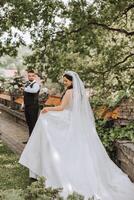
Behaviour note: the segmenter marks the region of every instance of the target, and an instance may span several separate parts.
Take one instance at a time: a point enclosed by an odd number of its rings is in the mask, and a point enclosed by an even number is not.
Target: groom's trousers
[[[29,136],[30,136],[33,130],[35,125],[38,118],[39,109],[39,105],[38,104],[34,104],[32,105],[26,105],[24,111],[25,109],[25,116],[26,120],[29,130]]]

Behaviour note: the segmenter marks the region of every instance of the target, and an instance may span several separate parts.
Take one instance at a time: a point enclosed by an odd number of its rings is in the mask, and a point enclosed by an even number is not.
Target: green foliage
[[[44,182],[45,179],[42,176],[38,181],[33,183],[24,190],[16,190],[12,189],[3,191],[0,192],[0,199],[3,200],[37,200],[63,200],[63,197],[60,196],[61,189],[54,189],[50,187],[48,188],[45,187]],[[84,200],[84,196],[81,195],[75,192],[71,193],[73,194],[68,195],[67,200]],[[87,200],[94,200],[94,197],[90,198]]]
[[[84,200],[84,196],[77,194],[79,193],[73,192],[73,194],[69,195],[68,194],[67,200]]]
[[[91,103],[93,109],[94,107],[95,111],[97,107],[100,106],[104,105],[108,108],[106,109],[112,109],[119,106],[122,101],[129,98],[133,98],[132,95],[133,94],[129,91],[121,90],[119,90],[112,93],[112,94],[104,98],[103,96],[98,96],[97,94],[93,95],[90,99],[90,103]]]
[[[117,91],[107,98],[107,101],[104,102],[104,105],[108,105],[109,108],[114,108],[114,107],[119,105],[122,100],[123,99],[127,98],[131,95],[129,93],[123,90],[118,90],[120,91]]]
[[[9,190],[0,191],[0,200],[24,200],[23,193],[23,192],[24,191],[20,190],[11,189]]]
[[[5,79],[3,76],[0,76],[0,82],[4,83]]]
[[[3,200],[63,200],[63,197],[60,196],[61,189],[57,189],[47,188],[44,186],[44,180],[45,180],[42,176],[38,181],[33,183],[24,190],[16,190],[12,189],[3,191],[0,192],[0,199]],[[67,200],[84,200],[84,196],[81,195],[75,192],[71,193],[73,194],[68,195]],[[94,200],[94,197],[92,197],[87,200]]]
[[[133,141],[134,143],[134,125],[132,124],[131,123],[124,127],[114,127],[110,128],[106,125],[108,121],[102,120],[97,120],[96,123],[97,127],[97,131],[101,140],[107,151],[113,160],[114,158],[115,160],[115,142],[118,140],[126,140]]]
[[[29,187],[25,190],[25,194],[24,196],[25,200],[30,200],[28,199],[37,200],[63,200],[63,197],[61,197],[60,192],[62,192],[62,188],[57,188],[55,189],[51,187],[46,187],[45,184],[45,178],[41,177],[38,181],[31,184],[31,186],[27,186]],[[68,195],[67,200],[84,200],[84,196],[81,195],[76,192],[71,193],[73,194]],[[94,200],[93,196],[92,198],[89,198],[89,200]]]
[[[58,200],[62,200],[63,199],[59,196],[61,195],[59,194],[62,189],[59,188],[55,189],[54,189],[51,187],[46,188],[45,185],[45,180],[42,176],[38,181],[31,184],[31,186],[28,186],[26,190],[25,189],[25,194],[24,196],[25,200],[30,200],[28,199],[37,200],[50,200],[54,199]]]
[[[4,84],[1,84],[0,87],[2,91],[2,92],[6,92],[14,98],[11,100],[15,100],[15,98],[17,98],[23,95],[23,91],[22,89],[25,82],[24,77],[22,76],[14,76],[14,77],[7,79],[4,80]],[[1,80],[0,82],[2,82]]]
[[[0,192],[1,190],[5,190],[16,189],[14,190],[22,189],[26,188],[29,184],[28,174],[28,170],[20,165],[18,162],[18,156],[11,151],[8,147],[4,145],[2,141],[0,139],[0,157],[1,155],[0,162]]]
[[[134,6],[132,0],[122,1],[118,0],[114,1],[108,0],[97,0],[92,3],[87,3],[87,0],[79,1],[71,0],[66,6],[62,1],[56,0],[36,0],[32,1],[24,0],[20,1],[8,0],[4,0],[1,4],[1,15],[0,36],[7,32],[7,37],[0,45],[0,55],[7,54],[14,56],[17,53],[16,48],[21,44],[25,43],[23,39],[16,30],[15,33],[12,27],[24,32],[29,31],[32,41],[30,47],[33,52],[33,54],[25,58],[25,65],[29,68],[36,68],[38,72],[42,73],[44,71],[53,81],[57,81],[65,69],[66,70],[71,69],[77,71],[85,82],[87,87],[92,87],[96,91],[98,96],[103,96],[103,100],[113,92],[120,90],[129,90],[133,92],[133,78],[134,80],[133,69],[134,53],[132,52],[134,37],[133,26],[134,14],[133,10]]]
[[[0,93],[4,92],[5,86],[4,84],[6,80],[5,79],[3,76],[0,76]]]

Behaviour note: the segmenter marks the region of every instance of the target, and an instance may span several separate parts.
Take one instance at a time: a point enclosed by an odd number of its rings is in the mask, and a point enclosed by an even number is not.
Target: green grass
[[[22,166],[18,163],[19,157],[19,156],[15,154],[0,140],[0,190],[18,189],[25,189],[29,184],[29,173],[27,169]]]

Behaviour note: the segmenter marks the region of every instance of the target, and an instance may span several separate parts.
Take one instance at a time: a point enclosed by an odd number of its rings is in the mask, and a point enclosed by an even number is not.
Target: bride
[[[78,74],[72,71],[67,71],[63,76],[63,80],[64,84],[67,88],[62,100],[61,106],[51,107],[45,107],[41,112],[32,134],[18,162],[30,169],[30,177],[38,179],[38,177],[42,176],[46,177],[46,186],[52,186],[53,188],[62,187],[64,191],[60,194],[65,198],[74,191],[85,196],[85,199],[94,196],[95,200],[134,200],[134,185],[125,173],[123,173],[121,169],[117,167],[109,157],[97,134],[92,110],[86,96],[83,83],[79,77]]]

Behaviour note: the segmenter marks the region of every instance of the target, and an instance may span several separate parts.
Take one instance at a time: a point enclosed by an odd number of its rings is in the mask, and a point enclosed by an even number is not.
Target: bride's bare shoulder
[[[69,95],[71,95],[73,93],[73,89],[69,89],[65,92]]]

